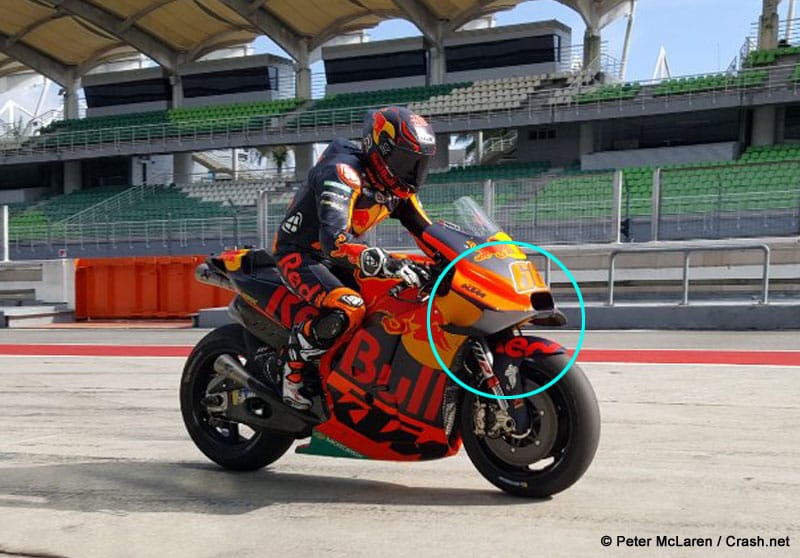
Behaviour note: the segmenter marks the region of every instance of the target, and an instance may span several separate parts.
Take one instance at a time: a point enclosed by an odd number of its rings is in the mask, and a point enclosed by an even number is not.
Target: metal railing
[[[615,267],[617,258],[621,254],[666,253],[683,253],[682,295],[681,305],[689,305],[689,280],[690,258],[693,253],[700,252],[740,251],[757,250],[764,253],[761,292],[761,304],[767,304],[769,300],[769,282],[770,248],[765,244],[712,244],[714,245],[682,246],[649,246],[622,248],[610,251],[608,271],[608,288],[607,305],[614,306]]]
[[[126,189],[119,193],[97,203],[87,208],[68,217],[61,222],[63,224],[72,224],[104,221],[108,221],[108,216],[120,211],[125,208],[129,207],[149,194],[153,192],[155,188],[160,187],[155,185],[143,184]]]
[[[126,147],[134,147],[140,151],[155,152],[159,149],[176,150],[174,144],[195,144],[201,140],[213,143],[235,140],[236,146],[262,146],[270,143],[270,136],[275,138],[274,144],[283,144],[293,137],[299,139],[305,134],[311,134],[320,141],[336,135],[358,136],[365,111],[375,106],[366,105],[354,107],[327,109],[313,109],[257,119],[233,117],[179,124],[165,123],[105,129],[104,134],[111,139],[103,142],[96,141],[97,131],[57,132],[33,138],[18,148],[0,150],[0,159],[58,151],[62,153],[119,150]],[[740,76],[752,72],[767,72],[762,84],[748,84],[732,81],[713,89],[654,95],[661,81],[641,81],[642,88],[634,98],[577,102],[577,92],[590,89],[586,87],[574,89],[557,103],[553,102],[554,95],[559,95],[563,90],[546,89],[530,94],[525,102],[508,108],[481,109],[477,106],[469,112],[450,112],[428,116],[437,124],[462,124],[467,129],[470,125],[493,121],[509,124],[524,118],[533,119],[536,115],[553,116],[560,111],[571,111],[579,114],[585,111],[596,111],[603,107],[634,108],[668,104],[677,99],[685,100],[714,99],[719,96],[733,93],[788,91],[795,95],[800,94],[800,85],[790,78],[794,65],[742,70]]]
[[[24,227],[17,227],[10,233],[10,244],[16,248],[32,248],[38,246],[47,246],[55,248],[81,247],[79,248],[110,246],[114,248],[120,245],[142,245],[148,247],[155,245],[168,246],[172,243],[180,247],[188,246],[193,243],[204,245],[211,243],[218,245],[240,244],[243,238],[255,239],[257,228],[255,211],[251,210],[247,212],[239,212],[228,217],[176,218],[169,217],[144,221],[114,220],[103,222],[75,223],[55,223],[46,228],[31,226],[26,231]]]
[[[203,184],[228,184],[244,182],[292,182],[297,180],[296,169],[293,165],[282,166],[281,172],[274,168],[258,170],[237,170],[234,177],[233,173],[209,171],[188,173],[181,175],[187,186]],[[154,174],[150,182],[157,184],[167,184],[176,183],[176,176],[174,172],[163,172]]]
[[[505,152],[514,147],[517,144],[519,132],[515,128],[514,130],[510,130],[503,135],[491,137],[484,141],[482,147],[482,161],[486,159],[489,156]]]
[[[778,44],[785,43],[789,45],[797,44],[800,39],[800,19],[794,17],[793,19],[780,21],[778,32]],[[746,39],[751,46],[751,51],[757,49],[759,32],[759,21],[751,23],[751,30],[750,35]]]

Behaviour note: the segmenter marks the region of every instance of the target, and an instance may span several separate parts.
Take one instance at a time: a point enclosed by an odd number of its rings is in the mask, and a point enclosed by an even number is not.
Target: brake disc
[[[558,431],[558,419],[555,406],[547,391],[535,395],[525,399],[530,412],[539,415],[534,417],[532,429],[526,437],[520,438],[514,438],[508,434],[495,438],[484,437],[484,443],[493,454],[506,463],[517,466],[526,467],[542,459],[548,457],[555,443]],[[530,391],[539,387],[533,382],[525,378],[525,390]]]

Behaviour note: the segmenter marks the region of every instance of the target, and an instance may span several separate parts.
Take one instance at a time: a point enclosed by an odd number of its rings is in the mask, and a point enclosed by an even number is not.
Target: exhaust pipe
[[[211,269],[206,262],[198,266],[195,270],[195,276],[196,280],[202,283],[232,291],[236,290],[229,278],[222,274]]]
[[[283,403],[268,386],[259,379],[248,372],[237,359],[226,353],[216,358],[213,368],[215,372],[230,380],[248,388],[260,399],[267,403],[271,411],[267,417],[253,416],[248,418],[253,425],[262,428],[297,435],[306,436],[310,435],[310,429],[319,424],[320,420],[316,416],[296,410]]]
[[[214,371],[231,380],[244,386],[250,387],[251,383],[261,384],[259,388],[263,386],[264,390],[269,390],[268,386],[263,385],[260,381],[247,372],[238,361],[234,359],[231,355],[223,354],[218,357],[214,363]],[[259,391],[255,389],[253,391]]]

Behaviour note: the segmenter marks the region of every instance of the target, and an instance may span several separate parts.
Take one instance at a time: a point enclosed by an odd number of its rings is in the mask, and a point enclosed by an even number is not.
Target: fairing
[[[433,459],[454,454],[461,447],[456,425],[457,389],[433,356],[427,336],[426,317],[427,303],[416,288],[404,290],[398,298],[389,293],[398,283],[396,279],[368,278],[354,273],[367,309],[363,325],[351,338],[339,340],[319,361],[330,418],[316,427],[312,443],[298,451],[396,461]],[[548,298],[550,292],[522,251],[512,245],[486,247],[459,261],[435,298],[431,319],[432,336],[443,362],[453,369],[460,369],[461,353],[469,336],[489,336],[531,319],[539,311],[531,302]],[[219,271],[229,277],[240,296],[251,308],[283,329],[317,313],[284,287],[271,258],[262,251],[229,251],[212,260]],[[417,240],[431,259],[413,257],[418,261],[447,263],[465,250],[491,240],[509,239],[479,215],[477,222],[492,235],[487,237],[450,223],[432,223]],[[535,337],[515,337],[493,348],[499,365],[517,364],[526,357],[563,351],[560,345]]]

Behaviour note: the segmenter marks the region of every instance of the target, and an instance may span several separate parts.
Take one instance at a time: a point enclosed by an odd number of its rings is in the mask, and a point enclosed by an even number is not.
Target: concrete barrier
[[[607,329],[655,329],[678,330],[722,330],[726,331],[747,330],[791,330],[800,329],[800,302],[784,304],[753,304],[748,301],[739,302],[705,303],[690,305],[678,305],[643,303],[610,306],[600,305],[586,305],[586,328],[590,330]],[[569,329],[580,329],[580,311],[578,305],[565,305],[560,307],[567,317]]]

